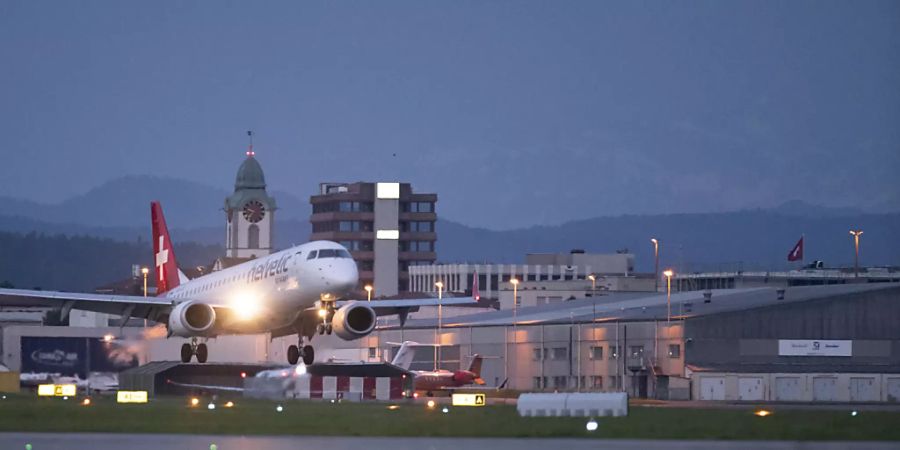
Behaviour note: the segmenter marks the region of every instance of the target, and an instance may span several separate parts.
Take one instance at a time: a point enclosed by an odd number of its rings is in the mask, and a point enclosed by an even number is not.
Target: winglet
[[[160,202],[154,200],[151,204],[151,215],[155,270],[157,289],[157,295],[161,295],[168,291],[173,289],[180,284],[180,278],[176,259],[169,233],[165,220]]]

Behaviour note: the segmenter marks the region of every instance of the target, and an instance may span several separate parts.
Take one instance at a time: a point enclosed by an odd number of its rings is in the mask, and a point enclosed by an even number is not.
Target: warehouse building
[[[505,379],[509,388],[521,390],[626,390],[631,396],[673,399],[770,401],[849,401],[900,402],[900,283],[773,288],[769,287],[672,293],[670,303],[664,293],[613,293],[549,304],[446,318],[440,324],[433,318],[410,320],[403,329],[388,321],[386,329],[351,343],[327,337],[316,342],[328,352],[352,359],[373,359],[388,354],[402,340],[442,344],[441,361],[434,364],[449,370],[460,369],[475,353],[485,356],[482,376],[489,385],[499,386]]]

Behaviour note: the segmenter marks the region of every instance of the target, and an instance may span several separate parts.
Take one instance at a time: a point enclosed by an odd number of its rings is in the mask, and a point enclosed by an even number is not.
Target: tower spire
[[[247,150],[246,154],[248,157],[252,157],[256,155],[253,149],[253,131],[248,129],[247,134],[249,138],[249,142],[248,151]]]

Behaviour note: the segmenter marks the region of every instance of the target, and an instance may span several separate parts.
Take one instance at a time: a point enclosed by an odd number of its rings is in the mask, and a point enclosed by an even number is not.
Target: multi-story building
[[[409,266],[433,264],[436,259],[436,247],[437,235],[435,231],[437,194],[414,193],[410,184],[391,182],[358,182],[354,183],[321,183],[319,194],[311,196],[312,214],[310,219],[312,226],[311,240],[331,240],[342,244],[350,251],[357,263],[360,274],[360,286],[373,285],[375,296],[391,296],[409,290],[408,273]]]

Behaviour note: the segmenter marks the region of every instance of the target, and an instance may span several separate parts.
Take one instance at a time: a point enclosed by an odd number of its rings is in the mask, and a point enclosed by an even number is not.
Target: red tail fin
[[[155,267],[157,290],[157,295],[161,295],[168,291],[173,289],[179,285],[178,267],[173,248],[161,206],[158,201],[152,201],[151,206],[152,234],[155,262]]]

